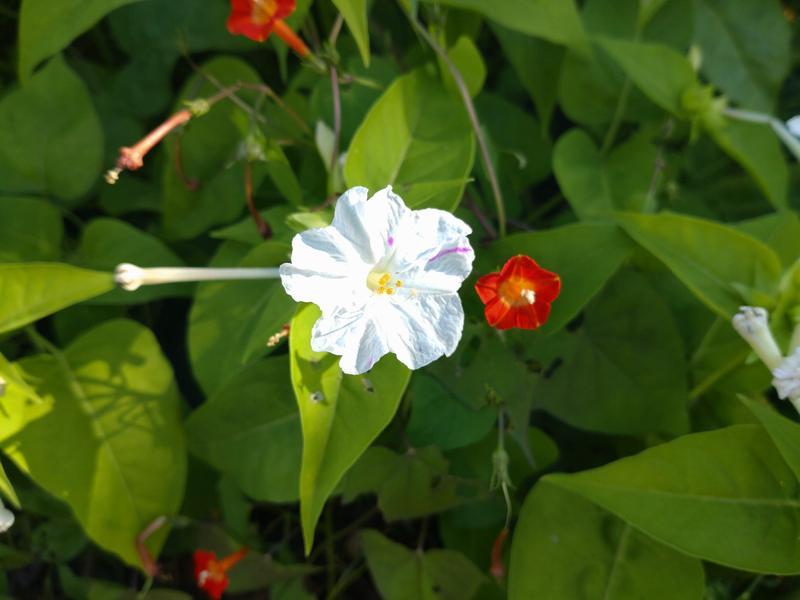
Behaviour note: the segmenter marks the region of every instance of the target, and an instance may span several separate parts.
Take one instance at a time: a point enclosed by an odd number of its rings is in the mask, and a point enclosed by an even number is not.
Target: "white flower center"
[[[373,270],[368,274],[366,283],[368,288],[377,294],[393,295],[395,291],[403,286],[402,280],[398,279],[388,272],[380,270]]]
[[[534,291],[530,289],[524,289],[520,291],[520,296],[530,305],[534,304],[536,299],[536,295]]]

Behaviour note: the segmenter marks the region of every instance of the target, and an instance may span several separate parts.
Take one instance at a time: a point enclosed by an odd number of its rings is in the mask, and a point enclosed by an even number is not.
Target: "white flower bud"
[[[796,137],[800,137],[800,115],[796,115],[791,118],[786,122],[786,126],[790,133]]]
[[[142,268],[126,262],[116,267],[114,277],[115,283],[121,288],[127,291],[134,291],[145,285],[155,285],[190,282],[240,280],[267,279],[274,279],[280,277],[278,268],[200,268],[166,267]]]
[[[764,308],[758,307],[741,306],[739,312],[733,317],[732,322],[734,328],[748,343],[764,364],[773,372],[783,361],[783,356],[773,336],[768,323],[768,313]]]
[[[0,500],[0,534],[6,531],[14,524],[15,518],[14,514],[10,511],[3,505],[2,500]]]
[[[794,402],[800,400],[800,348],[797,348],[791,355],[781,362],[779,366],[773,370],[773,374],[774,378],[772,382],[777,391],[780,398],[790,400]]]
[[[144,277],[144,270],[136,265],[126,263],[116,266],[114,278],[117,285],[127,291],[135,291],[142,285]]]

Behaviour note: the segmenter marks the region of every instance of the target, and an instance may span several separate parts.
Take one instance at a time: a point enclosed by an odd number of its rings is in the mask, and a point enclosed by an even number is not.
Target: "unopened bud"
[[[732,323],[737,332],[745,339],[762,362],[772,371],[782,363],[783,357],[770,329],[768,322],[768,313],[764,308],[743,306],[733,318]]]

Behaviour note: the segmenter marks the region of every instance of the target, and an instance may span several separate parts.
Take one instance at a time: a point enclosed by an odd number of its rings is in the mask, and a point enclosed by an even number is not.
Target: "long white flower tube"
[[[778,367],[783,360],[783,355],[778,346],[769,327],[768,320],[768,312],[763,308],[759,307],[741,306],[739,312],[732,318],[732,323],[737,332],[745,339],[764,364],[772,371]]]
[[[338,198],[332,226],[304,231],[293,238],[291,262],[280,267],[282,282],[288,294],[298,301],[315,303],[323,313],[312,330],[312,349],[341,355],[340,367],[346,374],[360,374],[369,370],[384,355],[391,352],[408,368],[417,369],[454,352],[462,334],[465,316],[457,290],[471,271],[474,253],[467,238],[471,231],[468,225],[448,212],[436,209],[410,210],[390,186],[369,197],[367,188],[354,187]]]
[[[6,508],[0,499],[0,533],[7,531],[13,524],[15,520],[14,514]]]
[[[772,382],[777,391],[780,398],[791,401],[796,408],[800,411],[800,348],[798,348],[792,354],[782,361],[780,365],[772,371],[774,378]]]
[[[127,291],[135,291],[142,286],[186,282],[257,279],[267,279],[279,277],[279,269],[275,268],[186,268],[170,267],[142,268],[132,264],[125,263],[117,266],[115,272],[115,283],[121,288]]]

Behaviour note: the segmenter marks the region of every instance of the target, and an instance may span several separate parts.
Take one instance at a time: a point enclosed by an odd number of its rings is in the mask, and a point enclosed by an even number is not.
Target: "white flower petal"
[[[364,284],[370,266],[362,262],[359,255],[350,243],[333,226],[303,232],[293,237],[291,263],[281,264],[280,271],[281,279],[287,293],[298,302],[314,302],[326,313],[341,305],[351,306],[365,303],[368,293]]]
[[[773,374],[774,378],[772,383],[781,399],[797,400],[800,399],[800,348],[797,348],[790,356],[783,360],[779,366],[773,370]]]
[[[800,114],[792,117],[786,122],[786,126],[790,133],[796,137],[800,137]]]
[[[400,197],[392,192],[390,185],[367,199],[367,188],[359,187],[350,189],[338,199],[332,224],[358,251],[365,262],[376,264],[394,244],[394,232],[405,216],[410,212]]]
[[[389,351],[382,328],[368,311],[359,310],[355,311],[339,310],[327,316],[323,315],[313,326],[311,343],[312,349],[319,352],[323,351],[341,355],[340,368],[344,373],[354,375],[365,373],[371,369],[377,361]]]
[[[7,510],[0,499],[0,534],[8,530],[14,524],[15,518],[14,514],[11,511]]]
[[[379,322],[385,329],[389,348],[403,364],[412,369],[418,369],[434,361],[443,355],[449,356],[455,351],[462,334],[464,322],[464,314],[460,299],[457,294],[441,295],[421,295],[396,301],[386,301],[381,308]]]

